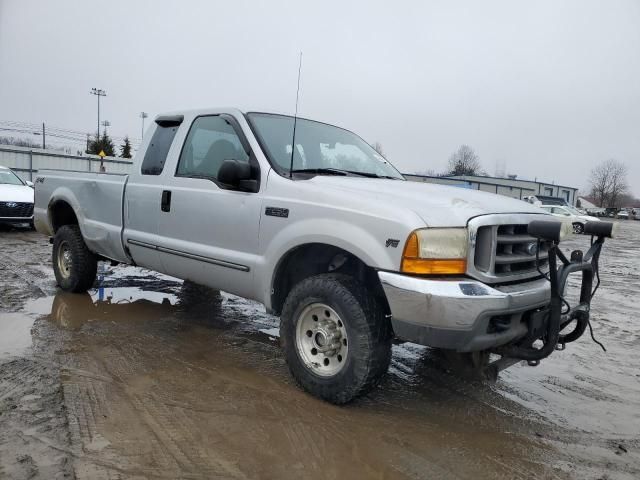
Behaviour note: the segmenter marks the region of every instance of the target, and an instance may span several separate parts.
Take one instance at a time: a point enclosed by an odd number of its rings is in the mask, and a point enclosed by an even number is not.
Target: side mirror
[[[25,181],[26,185],[30,187],[34,188],[34,183],[30,181],[26,180],[28,181]]]
[[[251,166],[247,163],[234,160],[225,160],[219,170],[217,178],[219,182],[234,188],[244,191],[257,192],[258,190],[258,184],[257,180],[251,178]]]

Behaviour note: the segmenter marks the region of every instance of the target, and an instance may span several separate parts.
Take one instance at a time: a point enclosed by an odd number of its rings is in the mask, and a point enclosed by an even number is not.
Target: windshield
[[[574,215],[583,215],[582,213],[575,208],[570,206],[565,206],[564,208]]]
[[[19,185],[24,185],[21,179],[10,170],[8,169],[0,169],[0,184]]]
[[[308,171],[320,174],[334,174],[339,173],[386,178],[403,179],[402,175],[367,143],[352,132],[330,125],[304,119],[297,119],[295,137],[296,146],[293,161],[293,172]],[[280,173],[289,174],[290,169],[294,118],[282,115],[255,113],[249,113],[247,116],[271,163]]]

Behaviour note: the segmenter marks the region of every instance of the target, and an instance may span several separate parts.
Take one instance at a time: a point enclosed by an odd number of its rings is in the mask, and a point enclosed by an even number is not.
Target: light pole
[[[109,126],[111,126],[110,121],[106,120],[105,120],[101,122],[101,124],[104,128],[104,132],[106,133],[108,125]]]
[[[97,134],[99,138],[100,117],[100,97],[107,96],[106,91],[102,90],[103,89],[92,88],[90,92],[90,94],[97,96],[97,108],[98,106],[97,113],[98,114],[97,121],[97,127],[98,125]]]
[[[144,111],[140,113],[140,117],[142,120],[142,126],[141,135],[141,139],[143,139],[144,133],[144,121],[148,116],[148,114]]]

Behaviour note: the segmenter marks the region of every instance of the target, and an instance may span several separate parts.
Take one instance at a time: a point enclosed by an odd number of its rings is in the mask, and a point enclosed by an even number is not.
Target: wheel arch
[[[58,198],[51,201],[48,207],[48,217],[52,232],[55,234],[59,228],[65,225],[76,225],[80,226],[79,220],[75,210],[70,203],[66,199]]]
[[[319,242],[311,242],[293,246],[281,256],[276,265],[271,280],[270,311],[276,315],[280,314],[288,293],[295,284],[311,276],[324,273],[344,273],[357,279],[369,288],[385,310],[385,314],[390,314],[390,309],[383,291],[376,269],[366,264],[360,257],[345,249],[331,244]]]

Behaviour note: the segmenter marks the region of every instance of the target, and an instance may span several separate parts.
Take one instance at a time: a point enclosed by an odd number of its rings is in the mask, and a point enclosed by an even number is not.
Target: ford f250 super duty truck
[[[392,340],[408,341],[456,352],[468,361],[494,372],[523,359],[533,364],[582,334],[588,321],[591,288],[603,239],[611,234],[611,225],[585,226],[585,233],[597,236],[589,253],[574,252],[568,260],[557,247],[559,240],[572,229],[526,202],[498,195],[438,185],[410,182],[361,138],[347,130],[319,122],[275,114],[244,113],[234,109],[206,109],[158,116],[137,154],[131,174],[40,170],[35,183],[35,224],[38,231],[52,237],[54,274],[61,289],[79,293],[93,287],[98,260],[133,264],[261,302],[269,312],[281,317],[281,341],[290,371],[302,388],[333,403],[345,403],[369,390],[388,369]],[[568,272],[583,272],[583,293],[580,304],[567,313],[562,296]],[[498,359],[488,366],[490,352]]]

